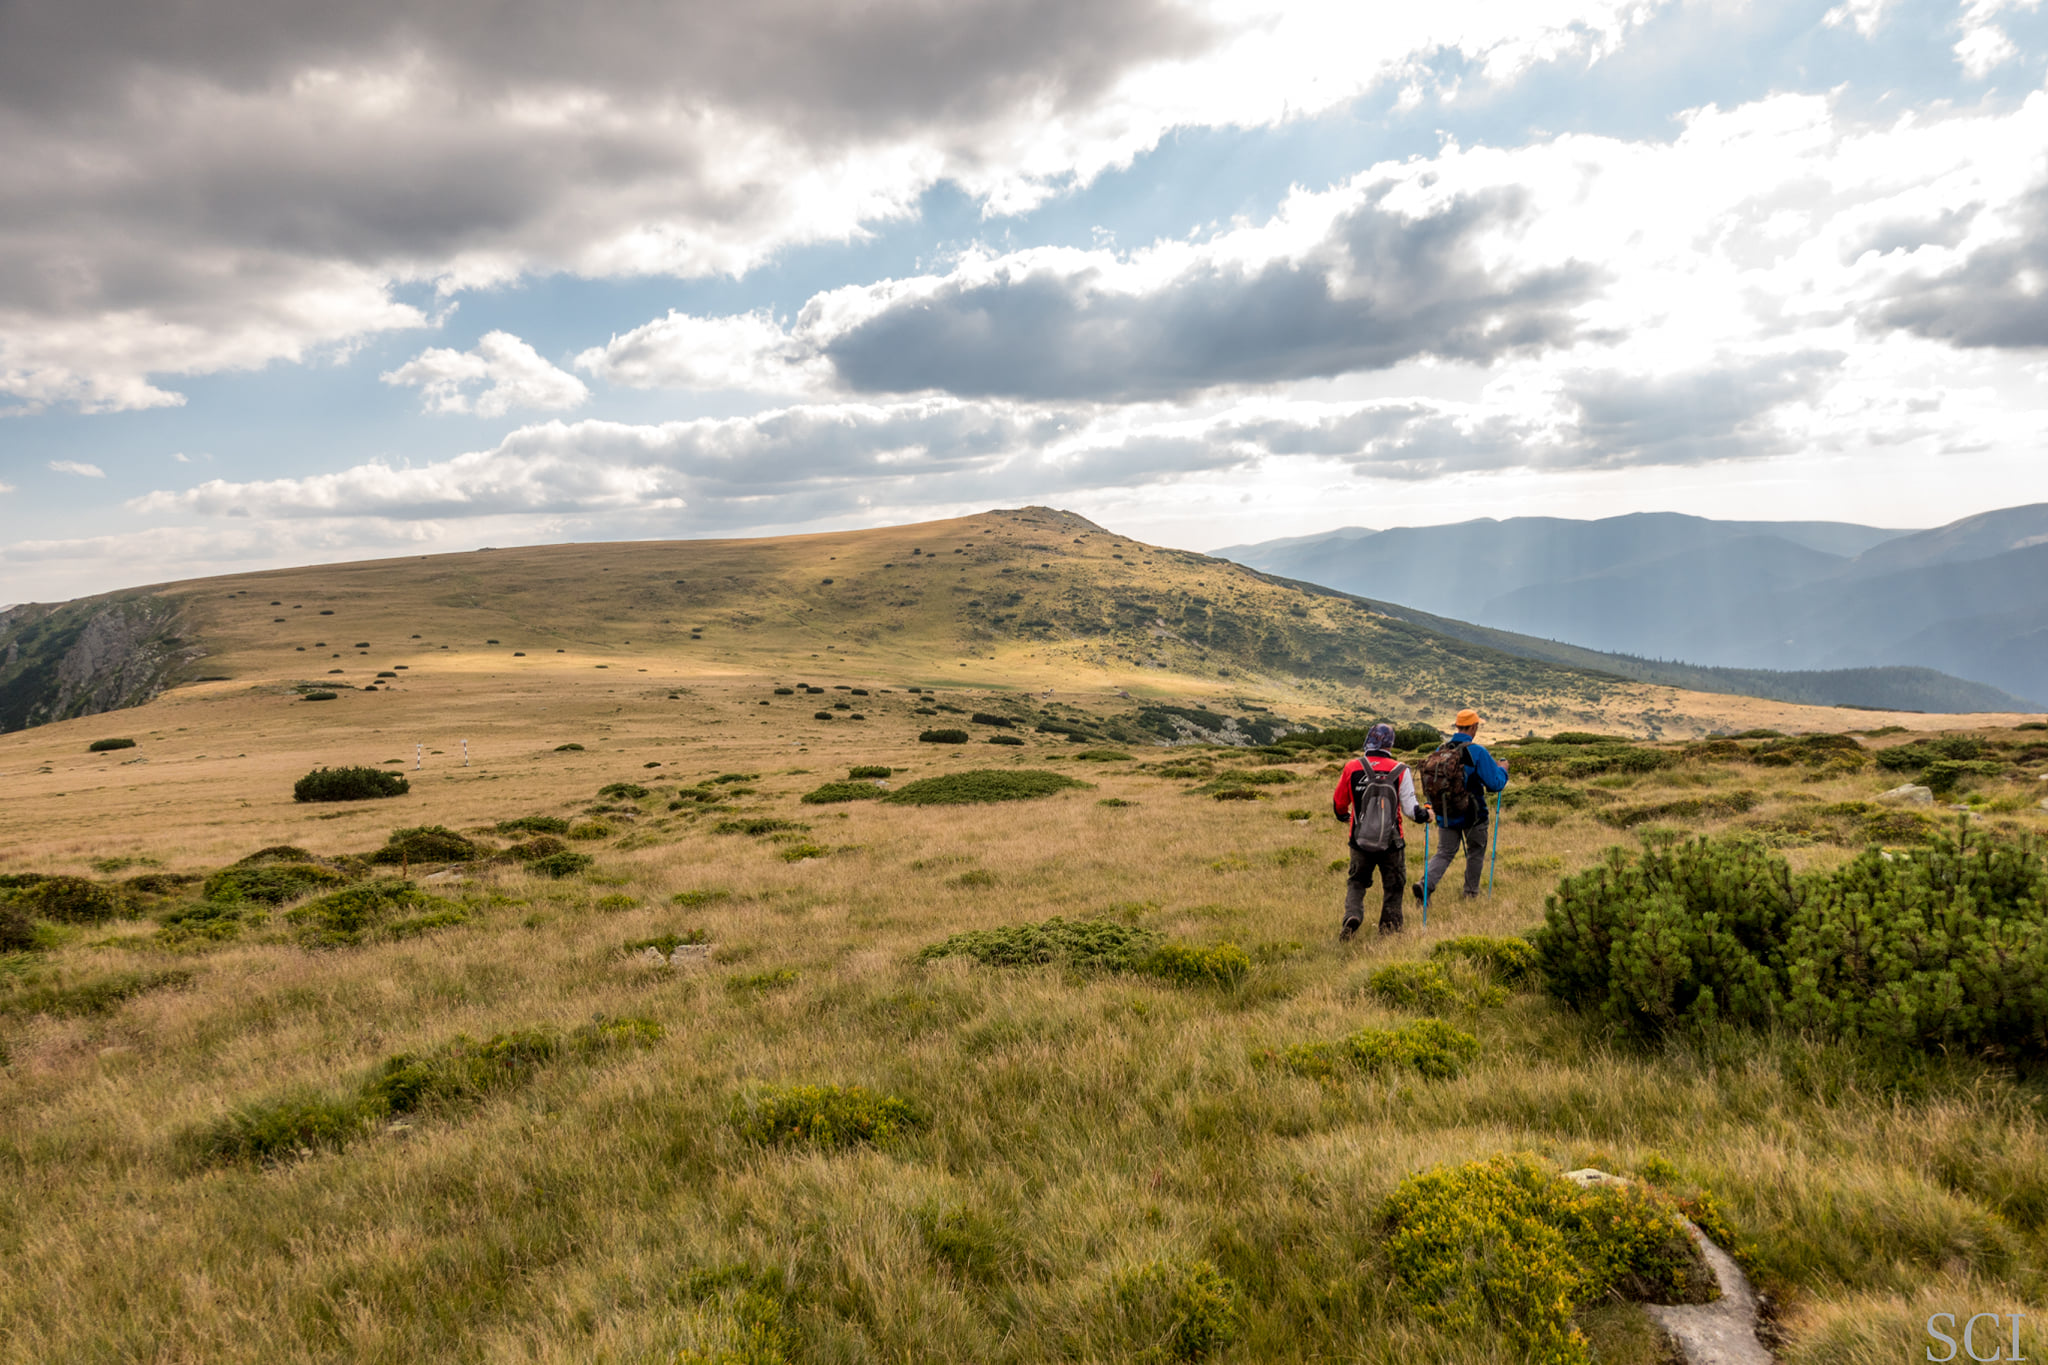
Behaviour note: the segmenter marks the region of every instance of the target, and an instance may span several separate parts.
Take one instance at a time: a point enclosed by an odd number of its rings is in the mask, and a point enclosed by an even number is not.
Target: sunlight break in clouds
[[[500,417],[515,409],[550,411],[574,408],[588,399],[590,393],[582,381],[550,364],[522,339],[500,330],[484,334],[473,353],[434,347],[380,377],[386,384],[421,387],[423,408],[430,413]],[[473,398],[466,388],[479,383],[489,385]]]

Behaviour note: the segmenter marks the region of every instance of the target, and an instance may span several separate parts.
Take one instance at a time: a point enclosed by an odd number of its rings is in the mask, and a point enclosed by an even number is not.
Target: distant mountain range
[[[1864,674],[1862,703],[1931,710],[1979,710],[1992,688],[2022,699],[2048,698],[2048,503],[1988,512],[1927,531],[1905,531],[1831,522],[1737,522],[1658,512],[1592,520],[1531,517],[1383,530],[1353,528],[1219,549],[1214,554],[1279,576],[1310,582],[1458,621],[1652,663],[1680,659],[1700,674],[1744,675],[1729,691],[1754,691],[1757,670],[1802,674],[1848,670]],[[1812,700],[1813,679],[1769,684],[1787,700]],[[1939,673],[1983,685],[1980,689],[1947,688]],[[1869,688],[1879,684],[1893,702],[1872,702]]]

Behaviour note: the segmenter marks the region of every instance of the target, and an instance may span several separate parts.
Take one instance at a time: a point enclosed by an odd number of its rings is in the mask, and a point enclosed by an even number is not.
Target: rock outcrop
[[[25,604],[0,612],[0,732],[140,705],[159,695],[185,666],[204,656],[204,648],[183,636],[180,599],[142,594],[126,594],[53,605]]]

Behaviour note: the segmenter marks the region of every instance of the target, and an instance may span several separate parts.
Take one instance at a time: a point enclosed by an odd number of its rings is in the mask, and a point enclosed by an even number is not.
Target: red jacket
[[[1351,759],[1339,776],[1333,798],[1333,813],[1337,819],[1354,820],[1356,795],[1361,785],[1366,764],[1370,764],[1374,771],[1386,773],[1399,766],[1401,773],[1398,782],[1396,808],[1396,839],[1406,837],[1402,818],[1404,813],[1418,819],[1426,819],[1424,810],[1417,798],[1412,771],[1384,751],[1366,753],[1363,759]]]

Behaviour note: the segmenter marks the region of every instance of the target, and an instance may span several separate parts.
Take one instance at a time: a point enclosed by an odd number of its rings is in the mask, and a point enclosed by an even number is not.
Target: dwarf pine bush
[[[1510,1345],[1515,1358],[1547,1365],[1588,1365],[1587,1339],[1572,1323],[1572,1309],[1610,1294],[1662,1303],[1705,1301],[1713,1296],[1713,1281],[1674,1209],[1664,1197],[1639,1185],[1580,1187],[1539,1168],[1527,1158],[1501,1156],[1455,1168],[1440,1168],[1404,1179],[1385,1204],[1388,1256],[1400,1288],[1419,1318],[1431,1326],[1468,1336],[1497,1334]]]
[[[1067,789],[1087,788],[1089,784],[1051,771],[1023,769],[1019,770],[974,770],[937,776],[909,783],[881,798],[892,804],[922,805],[987,803],[1043,797]]]
[[[1751,840],[1702,840],[1666,851],[1610,852],[1606,863],[1564,880],[1546,903],[1546,923],[1534,938],[1547,991],[1574,1007],[1591,1011],[1640,1036],[1778,1022],[1888,1046],[2048,1055],[2048,872],[2042,840],[1978,835],[1966,829],[1898,855],[1873,849],[1835,870],[1795,878],[1783,858]]]
[[[348,878],[328,867],[313,862],[282,862],[251,865],[239,864],[217,871],[205,879],[200,892],[206,900],[225,905],[249,902],[279,905],[315,891],[343,885]]]
[[[1117,971],[1132,970],[1158,945],[1158,934],[1137,927],[1101,921],[1071,921],[1056,916],[1037,924],[1020,924],[960,933],[921,949],[916,956],[921,963],[949,956],[966,956],[987,966],[1014,967],[1059,962],[1078,967]]]
[[[800,1144],[831,1148],[887,1141],[902,1132],[922,1126],[922,1117],[911,1103],[895,1096],[878,1095],[860,1086],[798,1085],[794,1086],[764,1086],[741,1094],[732,1105],[731,1120],[744,1138],[766,1144]]]
[[[543,815],[530,815],[499,822],[494,827],[495,832],[501,835],[508,835],[520,833],[558,836],[566,834],[571,822],[562,817]]]
[[[533,872],[552,878],[561,879],[576,875],[590,868],[595,862],[593,855],[567,850],[542,854],[531,859],[527,865]]]
[[[848,780],[828,782],[804,794],[799,800],[806,804],[825,804],[878,799],[885,794],[883,789],[865,781]]]
[[[294,786],[294,800],[300,802],[330,802],[395,797],[409,792],[409,781],[398,774],[371,767],[355,766],[333,769],[319,768],[298,779]]]
[[[385,846],[368,855],[368,862],[378,865],[406,864],[416,862],[458,862],[471,861],[492,851],[489,847],[440,825],[396,829],[392,831]]]
[[[107,738],[93,741],[87,746],[89,752],[105,752],[129,749],[136,747],[136,741],[132,738]]]
[[[95,924],[121,917],[128,911],[117,887],[86,878],[52,875],[16,892],[15,903],[22,910],[33,916],[61,923]]]
[[[969,739],[967,732],[956,728],[941,728],[922,731],[918,737],[919,741],[925,743],[966,744]]]
[[[380,878],[319,897],[287,912],[286,920],[297,927],[296,937],[302,946],[316,948],[353,946],[379,938],[407,937],[424,930],[462,923],[468,917],[459,905],[427,893],[403,878]]]
[[[1209,1261],[1172,1258],[1152,1260],[1117,1273],[1109,1282],[1105,1317],[1124,1358],[1155,1361],[1198,1362],[1234,1341],[1242,1328],[1239,1286]]]

